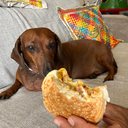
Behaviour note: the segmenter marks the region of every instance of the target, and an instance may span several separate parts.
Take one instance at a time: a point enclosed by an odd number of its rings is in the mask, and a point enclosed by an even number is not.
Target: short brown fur
[[[11,56],[19,65],[16,75],[16,79],[14,84],[8,89],[1,93],[0,94],[0,99],[7,99],[11,97],[12,95],[18,91],[18,89],[24,86],[29,90],[33,91],[37,91],[41,90],[41,86],[43,78],[45,77],[48,72],[54,69],[58,69],[62,67],[67,69],[69,76],[73,78],[95,78],[99,75],[105,72],[108,72],[108,74],[104,80],[105,81],[109,80],[113,80],[115,75],[117,71],[117,65],[114,59],[110,48],[109,48],[105,45],[96,41],[83,39],[61,43],[60,40],[56,34],[47,28],[32,28],[34,29],[29,29],[24,32],[21,35],[17,40],[15,44],[15,46],[12,52]]]

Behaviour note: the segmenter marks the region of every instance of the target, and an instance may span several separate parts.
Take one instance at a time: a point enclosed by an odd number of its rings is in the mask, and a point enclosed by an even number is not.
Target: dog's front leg
[[[11,87],[4,91],[0,93],[0,100],[8,99],[20,89],[23,85],[16,79],[15,82]]]

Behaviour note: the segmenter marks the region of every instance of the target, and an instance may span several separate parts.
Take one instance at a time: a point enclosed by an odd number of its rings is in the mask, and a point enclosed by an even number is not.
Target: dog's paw
[[[90,79],[94,79],[97,78],[98,75],[96,73],[92,73],[88,78]]]
[[[11,97],[10,93],[9,93],[6,91],[2,92],[0,94],[0,100],[10,99],[9,98]]]
[[[110,81],[114,79],[114,76],[112,75],[108,75],[104,80],[103,82]]]

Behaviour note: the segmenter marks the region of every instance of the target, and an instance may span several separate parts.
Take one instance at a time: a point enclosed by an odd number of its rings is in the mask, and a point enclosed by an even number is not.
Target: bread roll
[[[72,115],[76,115],[83,118],[88,121],[95,123],[98,123],[102,118],[106,108],[106,102],[110,100],[109,99],[107,88],[106,85],[102,86],[92,87],[90,87],[81,80],[73,81],[68,75],[66,69],[62,68],[59,70],[54,70],[47,74],[48,75],[44,78],[42,86],[43,102],[47,110],[55,116],[60,115],[65,117],[66,118],[67,118]]]

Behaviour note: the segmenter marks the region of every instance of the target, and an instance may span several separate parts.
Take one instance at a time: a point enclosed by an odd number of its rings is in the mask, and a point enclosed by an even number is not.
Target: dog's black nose
[[[45,77],[51,70],[52,72],[52,69],[49,63],[46,67],[45,71],[44,72]]]

